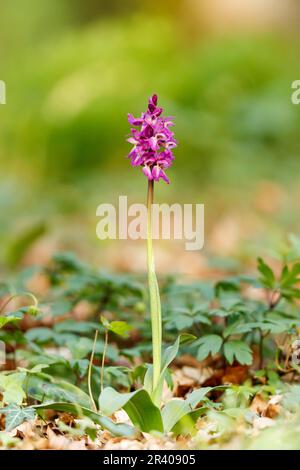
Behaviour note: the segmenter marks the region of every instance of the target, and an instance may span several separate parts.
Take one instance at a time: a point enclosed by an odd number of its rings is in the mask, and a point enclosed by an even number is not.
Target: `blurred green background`
[[[122,270],[144,269],[144,244],[119,241],[103,243],[96,239],[96,206],[103,202],[116,202],[120,194],[127,194],[130,202],[144,202],[146,192],[146,181],[139,169],[132,169],[125,158],[130,146],[124,141],[129,130],[126,113],[138,114],[144,110],[149,95],[156,92],[166,113],[175,117],[177,139],[176,160],[169,172],[171,185],[157,184],[156,197],[157,202],[205,202],[205,249],[200,253],[182,253],[183,246],[164,242],[158,249],[158,269],[201,274],[207,265],[206,258],[230,255],[244,261],[274,246],[289,233],[299,231],[300,108],[291,103],[291,83],[300,77],[300,9],[297,0],[226,1],[222,0],[166,0],[162,2],[146,0],[2,0],[1,5],[0,28],[0,77],[7,85],[7,104],[0,107],[0,252],[2,272],[46,260],[57,250],[74,250],[94,263]]]

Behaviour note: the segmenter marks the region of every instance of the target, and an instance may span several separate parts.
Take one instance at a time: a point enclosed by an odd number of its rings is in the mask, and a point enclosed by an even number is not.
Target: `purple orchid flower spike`
[[[155,271],[152,237],[152,210],[154,198],[154,183],[161,179],[169,184],[169,180],[165,171],[171,166],[174,159],[172,149],[178,145],[174,138],[174,134],[169,128],[174,124],[171,118],[162,116],[163,110],[158,104],[158,98],[155,94],[149,98],[147,111],[137,118],[128,113],[128,120],[132,127],[128,141],[133,146],[128,156],[131,162],[132,166],[140,166],[148,181],[147,202],[147,261],[150,311],[151,317],[153,368],[151,372],[152,380],[147,382],[147,391],[156,405],[160,407],[161,399],[162,385],[164,378],[164,371],[162,367],[162,321],[161,304],[158,284]]]
[[[158,98],[155,94],[149,98],[148,107],[147,111],[142,114],[140,118],[136,118],[132,115],[128,113],[128,121],[131,125],[140,128],[138,129],[132,127],[130,137],[126,140],[134,146],[127,157],[131,160],[132,166],[141,166],[144,174],[150,181],[158,181],[161,179],[168,183],[170,182],[164,170],[170,167],[174,159],[172,149],[178,145],[174,137],[174,133],[168,128],[174,124],[170,117],[161,117],[163,109],[157,106]]]

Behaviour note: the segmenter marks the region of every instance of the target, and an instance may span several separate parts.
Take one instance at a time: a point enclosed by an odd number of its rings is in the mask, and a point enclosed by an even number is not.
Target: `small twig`
[[[38,304],[37,300],[35,296],[29,292],[22,292],[22,293],[11,295],[3,304],[0,308],[0,313],[4,310],[7,305],[13,300],[18,297],[22,297],[26,296],[32,299],[34,304],[34,307],[37,307]]]
[[[104,384],[104,368],[105,360],[108,344],[108,330],[105,330],[105,341],[102,358],[101,371],[100,384],[100,388],[101,392],[102,392]]]
[[[288,366],[290,359],[290,354],[286,354],[286,356],[284,366],[287,370]]]
[[[269,329],[265,334],[259,329],[260,336],[259,345],[259,357],[260,355],[259,364],[259,368],[262,369],[263,369],[264,359],[263,354],[264,340],[270,333]]]
[[[30,375],[31,374],[27,373],[25,381],[25,389],[26,401],[28,401],[28,395],[29,383]]]
[[[276,352],[275,361],[276,366],[279,371],[283,373],[287,373],[291,372],[295,370],[294,368],[284,368],[281,366],[279,361],[280,349],[278,348]],[[284,366],[287,367],[287,365]]]
[[[261,370],[263,367],[264,360],[263,355],[263,342],[264,338],[263,334],[261,330],[259,330],[260,332],[259,349],[259,369]]]
[[[269,305],[269,309],[272,310],[277,306],[281,299],[281,293],[276,289],[272,291],[270,298]],[[275,294],[278,294],[277,298],[274,300],[273,301]]]
[[[200,323],[196,323],[192,326],[194,326],[195,330],[198,334],[200,336],[202,333],[201,328],[199,324]]]
[[[97,411],[97,407],[94,400],[92,392],[91,381],[91,376],[93,361],[95,352],[96,344],[98,336],[98,330],[96,330],[94,340],[92,351],[90,358],[89,366],[88,371],[88,389],[90,398],[93,405],[94,410]]]

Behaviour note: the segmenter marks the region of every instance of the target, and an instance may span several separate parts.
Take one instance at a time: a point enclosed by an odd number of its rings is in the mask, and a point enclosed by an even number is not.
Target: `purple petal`
[[[143,121],[143,119],[141,118],[135,118],[132,114],[128,113],[128,121],[131,125],[138,126],[142,125]]]
[[[157,181],[162,179],[169,184],[169,180],[163,170],[171,166],[174,159],[171,149],[177,146],[177,142],[174,138],[174,134],[169,128],[173,123],[172,118],[161,116],[163,109],[157,106],[158,98],[156,94],[149,98],[147,111],[141,114],[141,118],[135,118],[132,114],[128,114],[128,120],[131,125],[137,127],[131,129],[131,133],[127,140],[133,147],[128,156],[133,166],[143,166],[142,171],[148,179],[153,179]]]
[[[152,180],[153,178],[150,168],[147,165],[143,167],[142,170],[144,174],[148,179],[148,180]]]
[[[159,149],[159,146],[157,140],[155,136],[152,137],[148,140],[150,148],[155,151]]]
[[[130,137],[127,139],[127,143],[128,142],[134,145],[138,144],[138,142],[134,137]]]
[[[153,112],[157,105],[158,100],[158,96],[155,94],[149,98],[148,107],[149,111],[152,112]]]
[[[157,181],[159,180],[160,176],[160,171],[161,171],[159,167],[160,166],[155,165],[152,170],[152,175],[154,180]]]
[[[168,178],[163,170],[161,170],[160,172],[160,176],[168,185],[170,182]]]

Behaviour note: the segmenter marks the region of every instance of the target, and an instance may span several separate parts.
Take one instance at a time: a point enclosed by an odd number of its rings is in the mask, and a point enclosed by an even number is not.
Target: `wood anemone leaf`
[[[275,276],[271,268],[266,264],[262,258],[258,258],[258,263],[257,267],[262,276],[261,276],[260,280],[263,285],[268,288],[274,288],[275,284],[276,281]]]
[[[80,417],[85,416],[91,419],[94,423],[98,424],[105,429],[115,436],[120,437],[135,438],[138,434],[137,430],[133,427],[127,424],[117,423],[113,422],[110,418],[88,408],[82,407],[75,404],[63,402],[54,402],[50,403],[36,405],[26,409],[33,409],[38,412],[43,410],[50,409],[57,411],[61,411],[70,413]]]
[[[300,279],[299,277],[300,273],[300,263],[297,263],[292,266],[290,270],[289,270],[288,266],[285,266],[282,270],[280,281],[280,287],[283,288],[289,287],[294,285],[298,283]]]
[[[224,353],[225,357],[229,363],[232,364],[235,358],[242,365],[252,365],[252,351],[248,344],[240,340],[231,340],[226,342],[224,346]]]
[[[163,426],[161,414],[159,409],[152,401],[148,393],[144,388],[130,393],[120,393],[110,387],[106,387],[101,393],[99,399],[99,407],[102,413],[108,416],[112,415],[116,411],[122,408],[125,410],[134,425],[138,427],[143,432],[147,432],[156,431],[163,432]]]
[[[201,361],[202,360],[203,360],[210,354],[214,355],[215,354],[221,349],[222,343],[223,341],[221,336],[214,334],[210,334],[208,335],[203,336],[195,343],[199,346],[197,354],[197,359]]]

